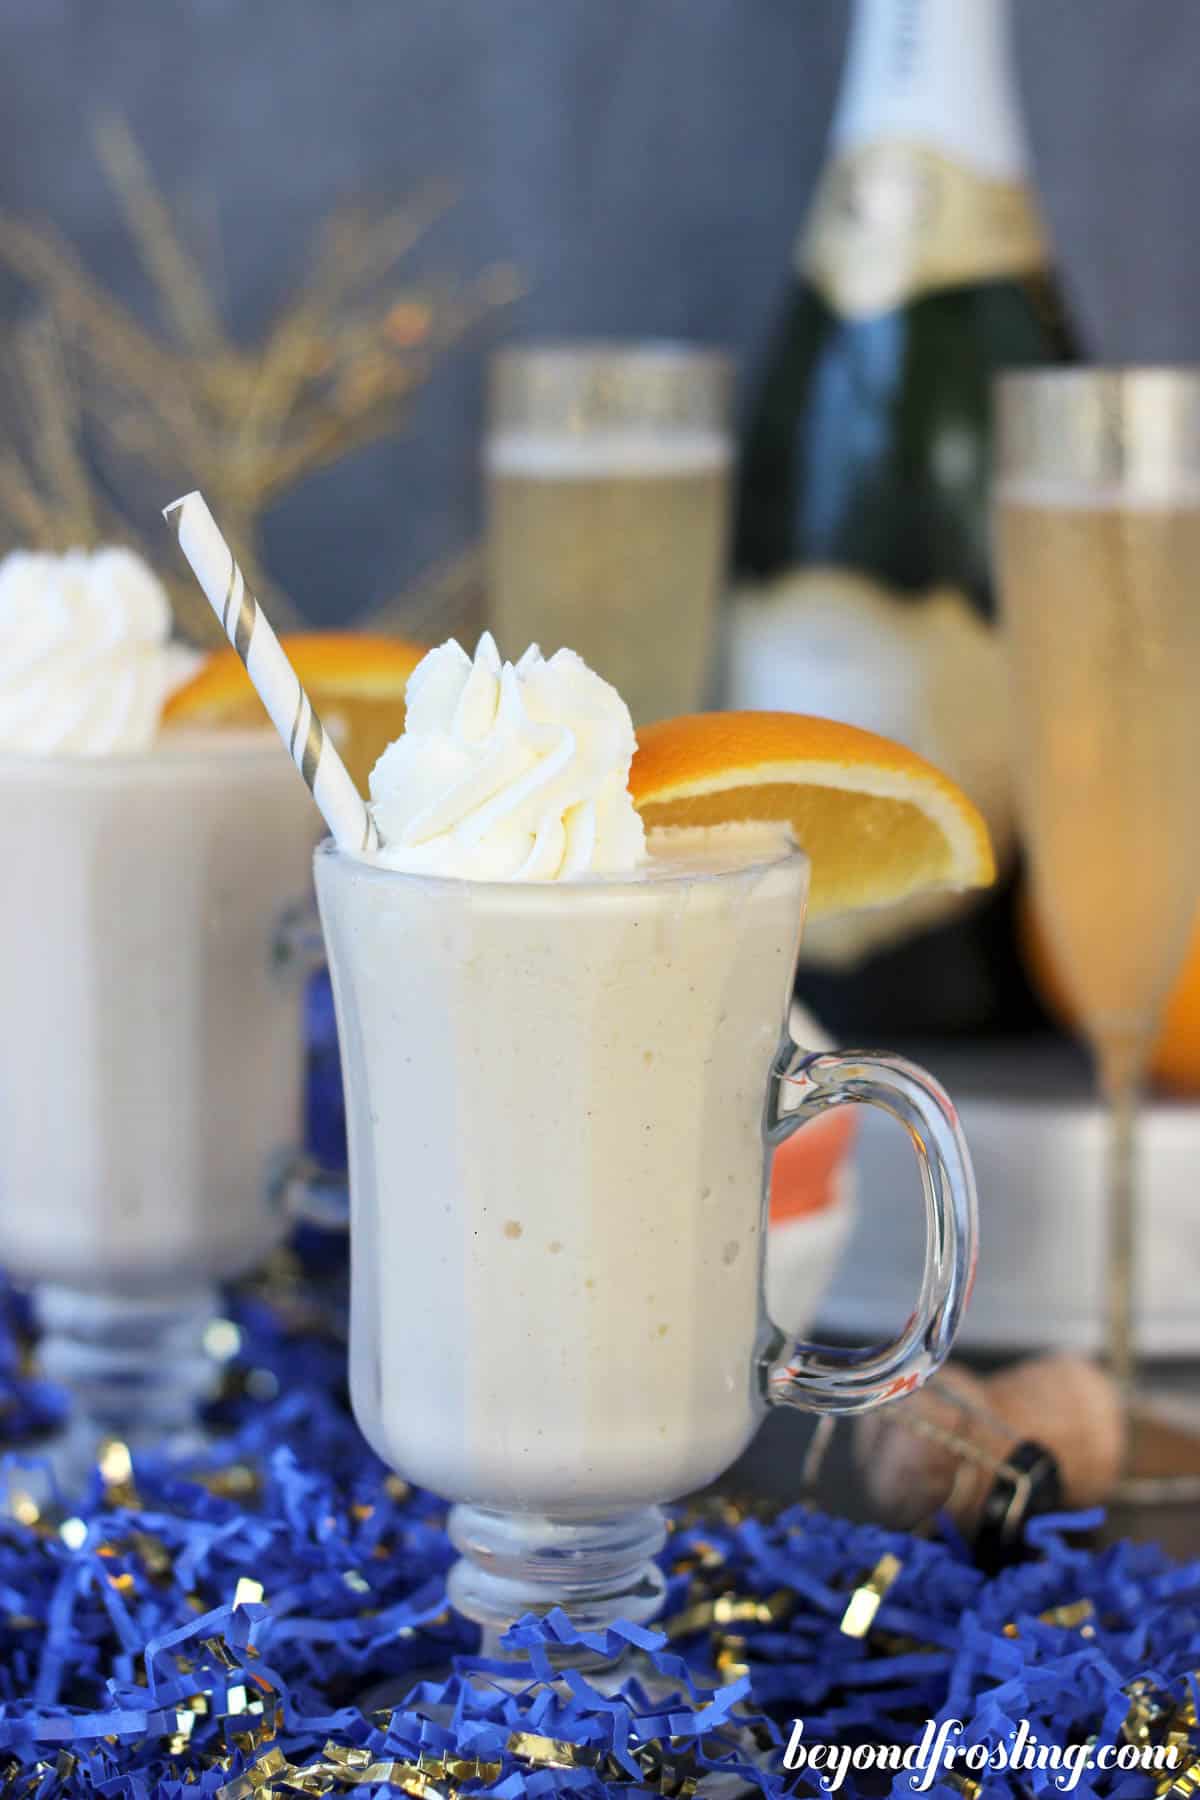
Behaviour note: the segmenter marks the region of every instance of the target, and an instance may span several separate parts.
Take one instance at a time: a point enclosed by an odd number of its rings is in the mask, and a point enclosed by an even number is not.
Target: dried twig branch
[[[138,529],[108,502],[152,469],[157,490],[198,484],[208,492],[249,580],[285,627],[298,616],[271,582],[263,564],[261,530],[265,509],[316,472],[403,427],[409,406],[438,360],[493,311],[516,297],[521,285],[511,268],[490,269],[468,284],[401,282],[399,267],[451,202],[445,185],[432,186],[402,206],[372,215],[361,209],[336,215],[321,230],[305,276],[253,349],[233,344],[210,288],[125,124],[110,118],[97,128],[97,145],[172,337],[149,330],[90,275],[72,249],[51,231],[0,214],[0,261],[50,307],[58,334],[29,353],[20,375],[38,421],[30,449],[0,456],[0,526],[25,541],[94,541],[101,532],[138,542]],[[412,616],[463,605],[467,588],[423,585],[400,608]],[[180,624],[208,638],[212,623],[185,583]],[[86,441],[100,461],[94,469],[81,448]]]
[[[223,355],[228,349],[221,323],[201,273],[181,241],[170,212],[124,120],[111,115],[99,121],[93,133],[97,151],[115,192],[122,201],[129,228],[144,266],[175,327],[181,344],[197,356]]]

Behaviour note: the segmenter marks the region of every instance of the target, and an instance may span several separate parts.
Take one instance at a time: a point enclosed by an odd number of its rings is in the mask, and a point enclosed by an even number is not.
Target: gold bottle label
[[[1046,245],[1029,191],[1022,182],[985,177],[927,146],[901,141],[878,141],[842,152],[823,174],[798,254],[799,268],[836,312],[853,319],[889,311],[925,292],[1034,272],[1047,265]]]

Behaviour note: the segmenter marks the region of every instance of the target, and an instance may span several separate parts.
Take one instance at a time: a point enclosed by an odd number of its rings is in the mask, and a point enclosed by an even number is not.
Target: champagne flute
[[[998,378],[995,520],[1003,620],[1009,648],[1018,793],[1037,909],[1093,1056],[1110,1119],[1108,1175],[1107,1354],[1129,1407],[1137,1386],[1134,1323],[1138,1225],[1137,1107],[1162,1009],[1183,960],[1200,890],[1200,810],[1194,786],[1200,762],[1200,369],[1077,369],[1023,371]]]
[[[637,723],[702,708],[712,679],[726,546],[733,449],[730,428],[734,369],[727,355],[701,346],[653,341],[530,345],[501,352],[492,360],[485,464],[487,480],[489,620],[506,655],[536,640],[548,654],[567,643],[623,695]]]

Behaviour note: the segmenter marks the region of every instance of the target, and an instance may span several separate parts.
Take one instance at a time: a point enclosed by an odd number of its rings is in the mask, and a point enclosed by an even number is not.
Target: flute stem
[[[1127,1076],[1106,1088],[1110,1106],[1107,1181],[1107,1357],[1127,1411],[1132,1401],[1136,1361],[1134,1325],[1137,1261],[1136,1165],[1136,1130],[1139,1094],[1137,1080]]]

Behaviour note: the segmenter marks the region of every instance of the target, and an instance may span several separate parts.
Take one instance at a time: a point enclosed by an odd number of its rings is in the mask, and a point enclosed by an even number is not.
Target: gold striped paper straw
[[[375,824],[347,769],[328,736],[278,638],[254,597],[248,592],[242,573],[201,494],[195,490],[164,508],[164,517],[175,526],[181,548],[229,641],[237,651],[270,718],[340,848],[360,852],[378,849],[380,840]]]

